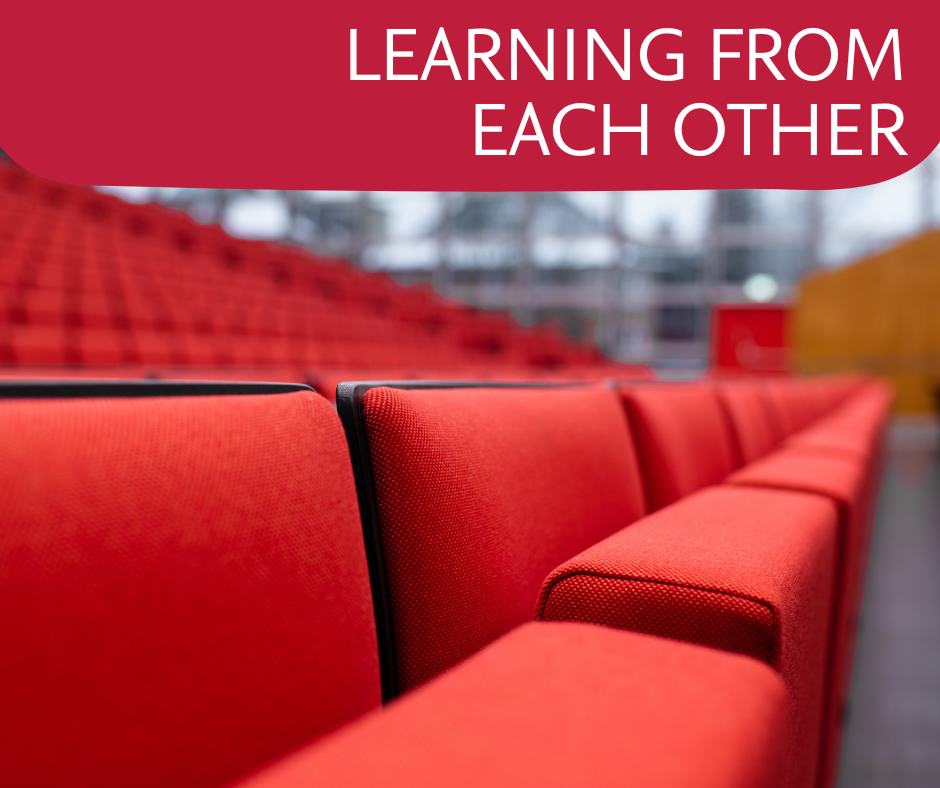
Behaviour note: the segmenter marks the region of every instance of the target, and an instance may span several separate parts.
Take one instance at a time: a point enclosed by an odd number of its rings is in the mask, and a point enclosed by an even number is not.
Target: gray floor
[[[890,434],[889,460],[881,496],[863,610],[848,715],[839,788],[940,788],[940,462],[938,432],[933,424],[894,424]]]

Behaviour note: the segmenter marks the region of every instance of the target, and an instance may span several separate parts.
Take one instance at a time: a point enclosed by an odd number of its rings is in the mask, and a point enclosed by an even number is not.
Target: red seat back
[[[406,690],[426,681],[534,615],[540,584],[556,565],[644,515],[643,493],[627,425],[615,393],[606,387],[567,388],[473,388],[406,390],[383,387],[371,388],[362,399],[389,591],[399,689]]]
[[[0,401],[0,503],[3,513],[0,547],[0,769],[4,786],[220,786],[377,706],[380,692],[373,610],[352,474],[341,426],[330,405],[310,390],[270,395],[16,400]]]
[[[716,385],[720,400],[728,419],[740,462],[746,464],[754,461],[770,452],[775,447],[774,434],[759,383],[746,380],[722,381]]]
[[[704,487],[722,482],[737,466],[728,425],[714,388],[706,384],[656,384],[620,388],[635,439],[650,510],[654,511]]]
[[[807,383],[798,379],[786,378],[764,380],[764,388],[766,400],[770,406],[770,411],[779,426],[782,440],[802,429],[812,422],[816,416],[807,392]]]

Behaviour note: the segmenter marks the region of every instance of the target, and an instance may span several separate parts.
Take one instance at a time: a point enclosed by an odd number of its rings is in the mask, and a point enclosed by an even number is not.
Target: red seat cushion
[[[779,785],[781,745],[786,732],[786,700],[779,676],[757,661],[696,646],[578,624],[528,624],[503,637],[449,673],[324,741],[299,753],[242,784],[242,788],[418,787],[539,786],[546,788],[629,785],[638,788],[761,788]]]
[[[4,786],[220,786],[368,711],[381,701],[372,603],[353,480],[342,428],[329,403],[310,391],[276,395],[0,401],[0,503],[4,522],[0,535],[0,769]]]
[[[810,786],[817,772],[826,697],[838,543],[837,508],[821,496],[720,487],[700,492],[617,533],[557,568],[546,580],[541,593],[539,612],[541,619],[586,621],[689,641],[752,656],[779,668],[791,697],[788,786]]]
[[[365,394],[363,406],[376,493],[391,606],[400,690],[410,689],[458,662],[510,629],[532,618],[541,581],[557,564],[642,516],[644,510],[642,490],[628,430],[616,394],[605,387],[544,389],[469,388],[408,391],[375,387]]]
[[[722,482],[736,466],[729,428],[714,388],[703,384],[662,384],[624,387],[621,391],[635,439],[650,510],[654,511],[704,487]]]

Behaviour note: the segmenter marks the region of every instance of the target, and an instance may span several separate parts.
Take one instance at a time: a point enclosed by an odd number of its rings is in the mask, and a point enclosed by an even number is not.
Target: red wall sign
[[[788,339],[788,325],[790,309],[787,305],[737,305],[726,304],[713,306],[711,328],[711,367],[721,374],[784,374],[789,372],[790,354]]]

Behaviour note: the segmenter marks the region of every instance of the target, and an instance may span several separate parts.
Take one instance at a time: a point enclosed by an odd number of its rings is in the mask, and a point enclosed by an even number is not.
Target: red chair
[[[737,466],[728,423],[714,388],[707,384],[638,384],[619,388],[628,414],[643,474],[650,510],[655,511],[707,486],[721,483]]]
[[[833,501],[839,508],[838,562],[839,574],[834,623],[833,653],[828,683],[830,688],[826,721],[827,741],[824,749],[823,786],[829,785],[838,754],[857,626],[857,613],[861,599],[861,589],[867,558],[871,513],[871,464],[874,458],[869,461],[846,456],[829,455],[794,447],[785,447],[743,468],[730,476],[727,483],[734,485],[805,492]]]
[[[785,785],[804,788],[815,785],[823,740],[837,566],[838,514],[834,503],[813,495],[718,487],[704,490],[659,511],[612,536],[558,567],[543,583],[538,614],[542,620],[590,622],[707,645],[759,659],[779,670],[787,687],[791,705]]]
[[[359,716],[381,701],[372,603],[348,454],[338,419],[329,403],[304,387],[191,386],[74,384],[56,399],[6,399],[0,402],[0,470],[4,519],[0,548],[0,769],[4,786],[222,786]],[[7,396],[43,395],[43,386],[6,391]],[[245,389],[259,393],[242,396],[217,395]]]
[[[62,326],[33,325],[23,324],[8,324],[5,329],[7,337],[2,343],[3,363],[31,366],[61,366],[66,362],[65,353],[66,336]]]
[[[582,785],[642,788],[771,788],[780,784],[787,719],[785,694],[778,675],[764,665],[745,657],[639,635],[576,624],[527,624],[505,636],[444,675],[321,742],[303,750],[240,784],[240,788],[372,788],[379,785],[395,788],[459,788],[535,786],[559,788]]]
[[[338,408],[352,442],[355,466],[368,476],[359,489],[370,497],[360,499],[379,594],[387,588],[388,598],[380,601],[379,637],[388,671],[385,690],[388,697],[422,684],[515,627],[532,619],[541,582],[555,566],[644,515],[643,493],[627,425],[615,392],[601,386],[540,388],[498,387],[398,388],[342,385],[338,393]]]
[[[725,380],[715,384],[721,402],[731,426],[731,434],[735,441],[740,464],[750,463],[766,455],[775,447],[774,432],[761,389],[761,384],[752,380]]]
[[[124,355],[119,334],[109,329],[99,329],[87,328],[78,330],[75,335],[77,355],[80,364],[87,366],[120,366],[124,361]]]

